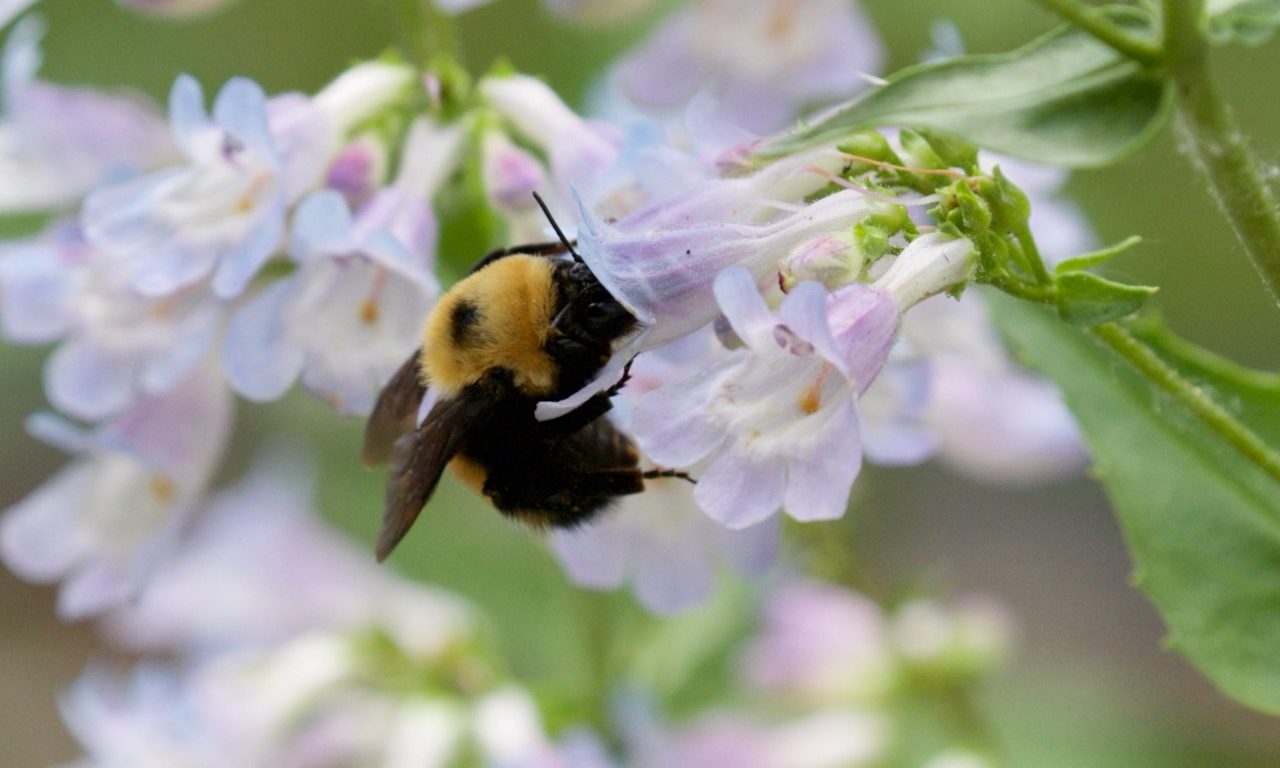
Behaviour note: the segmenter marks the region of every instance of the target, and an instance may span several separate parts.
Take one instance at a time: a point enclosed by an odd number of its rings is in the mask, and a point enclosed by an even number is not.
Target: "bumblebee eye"
[[[617,314],[616,310],[603,302],[591,302],[586,308],[584,312],[584,322],[593,326],[602,325],[612,320]]]

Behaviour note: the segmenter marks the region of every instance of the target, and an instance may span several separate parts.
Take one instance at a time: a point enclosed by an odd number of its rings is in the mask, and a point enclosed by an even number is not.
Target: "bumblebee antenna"
[[[533,196],[557,235],[561,242],[572,256],[576,262],[583,263],[583,261],[563,232],[553,217],[542,197],[534,190]]]

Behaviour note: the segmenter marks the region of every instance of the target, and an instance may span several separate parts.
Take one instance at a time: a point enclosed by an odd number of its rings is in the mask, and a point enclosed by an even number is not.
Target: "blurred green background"
[[[1128,582],[1128,557],[1101,491],[1085,477],[1036,488],[1004,489],[976,485],[936,467],[864,471],[850,519],[807,533],[842,543],[874,596],[888,599],[923,585],[942,594],[989,593],[1009,603],[1021,625],[1018,654],[983,693],[982,703],[1012,764],[1030,766],[1272,766],[1280,764],[1280,722],[1248,711],[1221,696],[1180,658],[1162,650],[1160,620]],[[104,0],[46,0],[38,5],[49,21],[44,76],[55,81],[136,88],[162,102],[175,75],[189,71],[211,91],[233,74],[254,77],[270,92],[316,89],[355,59],[375,55],[403,38],[390,0],[243,0],[223,14],[183,25],[139,18]],[[1280,369],[1279,318],[1210,198],[1168,132],[1138,156],[1109,169],[1077,174],[1069,188],[1107,242],[1140,233],[1145,244],[1116,260],[1113,272],[1133,281],[1161,285],[1155,304],[1174,329],[1197,342],[1252,366]],[[567,707],[587,699],[598,669],[585,649],[598,642],[601,625],[617,642],[612,655],[623,660],[658,631],[625,596],[594,596],[569,587],[538,541],[448,484],[392,562],[398,570],[457,590],[484,606],[492,618],[495,638],[515,673],[537,689],[562,688]],[[89,625],[64,626],[52,616],[53,591],[24,585],[0,572],[0,767],[13,768],[59,764],[79,753],[57,718],[56,698],[90,658],[101,656]],[[550,81],[567,99],[580,99],[594,76],[652,24],[653,17],[621,30],[577,27],[547,18],[532,0],[500,0],[459,20],[460,45],[473,73],[501,56]],[[223,474],[236,478],[267,434],[296,436],[312,444],[324,468],[319,506],[368,547],[381,505],[382,475],[364,470],[356,460],[361,424],[341,418],[300,394],[279,405],[242,407],[238,440]],[[864,0],[890,51],[889,70],[911,63],[929,46],[930,21],[949,17],[973,52],[1007,51],[1052,26],[1051,17],[1021,0],[973,2]],[[45,405],[39,383],[44,351],[0,346],[0,509],[18,500],[59,466],[63,457],[24,436],[22,420]],[[1280,46],[1219,51],[1218,74],[1260,156],[1273,161],[1280,146],[1280,104],[1274,97]],[[746,591],[733,588],[704,614],[679,618],[663,634],[667,657],[649,650],[654,679],[682,666],[680,637],[729,615],[734,633],[748,629],[737,608]],[[712,698],[731,669],[715,646],[693,669],[672,696],[677,712]],[[487,245],[456,231],[445,242],[466,263]]]

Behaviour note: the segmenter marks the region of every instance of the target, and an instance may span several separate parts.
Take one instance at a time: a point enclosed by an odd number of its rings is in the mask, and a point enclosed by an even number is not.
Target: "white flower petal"
[[[301,372],[305,358],[304,351],[289,335],[291,330],[286,323],[286,314],[295,296],[294,278],[286,278],[266,287],[232,315],[228,324],[221,357],[222,364],[230,384],[241,395],[251,400],[268,401],[277,399],[285,393]]]
[[[45,388],[51,403],[60,410],[79,418],[93,421],[118,413],[128,406],[135,397],[134,379],[138,368],[138,361],[132,350],[114,350],[86,339],[76,338],[63,343],[48,360],[45,371]]]
[[[31,494],[8,509],[0,522],[0,551],[7,566],[23,579],[38,582],[52,582],[67,572],[84,554],[91,543],[86,540],[75,520],[81,512],[83,500],[90,487],[91,469],[83,464],[64,469]]]
[[[728,450],[714,460],[698,480],[694,493],[699,506],[713,519],[732,529],[744,528],[760,522],[777,511],[783,502],[786,474],[782,462],[755,460],[743,454]]]
[[[850,489],[861,467],[862,456],[857,413],[852,396],[848,396],[826,411],[827,423],[807,447],[805,455],[795,457],[788,463],[787,484],[784,502],[787,514],[796,520],[807,521],[837,519],[845,513]]]
[[[615,524],[611,513],[606,513],[606,517],[587,525],[572,529],[556,529],[550,540],[551,548],[568,576],[575,584],[601,590],[618,589],[626,581],[628,559],[625,547],[624,533]]]

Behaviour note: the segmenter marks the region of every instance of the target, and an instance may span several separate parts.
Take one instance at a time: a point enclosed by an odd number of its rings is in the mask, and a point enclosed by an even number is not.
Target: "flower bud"
[[[782,260],[779,270],[779,283],[783,291],[789,292],[797,283],[807,280],[819,281],[830,290],[854,281],[859,275],[864,263],[864,259],[851,234],[843,232],[824,233],[802,243]]]
[[[963,285],[971,279],[976,265],[976,250],[969,240],[934,232],[922,235],[911,242],[898,256],[886,272],[874,283],[874,287],[890,294],[898,305],[900,312],[904,312],[926,298]]]

